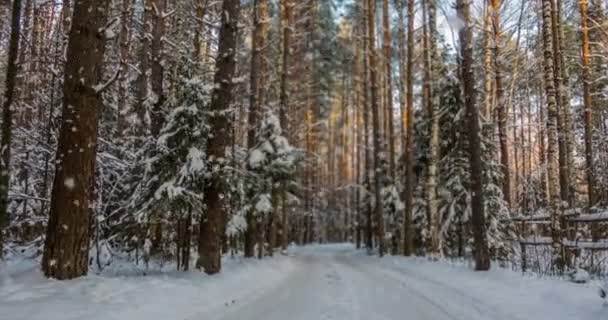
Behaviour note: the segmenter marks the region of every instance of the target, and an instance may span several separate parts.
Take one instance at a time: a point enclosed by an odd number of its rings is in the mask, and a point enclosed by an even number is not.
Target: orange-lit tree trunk
[[[593,207],[597,201],[595,185],[595,171],[594,158],[593,139],[594,123],[593,119],[594,109],[593,99],[591,95],[591,59],[591,50],[589,33],[588,0],[579,0],[579,6],[581,15],[582,33],[582,67],[583,89],[584,115],[584,123],[585,133],[584,137],[585,147],[585,158],[586,162],[585,169],[587,178],[588,200],[587,204],[589,208]]]

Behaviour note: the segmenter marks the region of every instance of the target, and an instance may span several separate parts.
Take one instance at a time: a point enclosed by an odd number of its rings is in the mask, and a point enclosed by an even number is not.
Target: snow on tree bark
[[[212,95],[210,110],[212,114],[210,121],[212,135],[208,142],[208,157],[221,166],[225,156],[225,151],[230,143],[230,124],[227,112],[233,99],[233,93],[234,83],[233,78],[235,74],[238,27],[238,19],[240,11],[240,0],[224,0],[222,7],[222,19],[218,47],[218,57],[216,61],[216,71],[214,79],[215,86]],[[206,205],[206,215],[201,216],[200,227],[199,260],[196,265],[210,275],[221,271],[221,246],[220,241],[223,230],[221,226],[226,214],[224,201],[225,197],[221,172],[213,172],[210,181],[206,184],[204,200]]]
[[[102,107],[102,93],[97,89],[102,80],[102,66],[105,49],[104,29],[107,19],[108,0],[77,0],[74,5],[74,15],[68,42],[67,59],[63,92],[64,96],[63,116],[57,150],[57,165],[51,199],[51,207],[42,262],[42,270],[47,277],[59,279],[69,279],[85,275],[88,270],[89,224],[93,206],[92,198],[92,186],[95,170],[95,160],[97,148],[97,132],[99,115]]]

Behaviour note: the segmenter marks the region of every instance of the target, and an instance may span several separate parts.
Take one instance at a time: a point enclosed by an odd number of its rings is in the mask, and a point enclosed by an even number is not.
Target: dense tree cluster
[[[502,1],[498,0],[302,0],[68,0],[58,1],[0,0],[0,67],[2,122],[0,149],[0,257],[27,254],[41,258],[42,269],[49,278],[68,279],[87,274],[89,268],[102,269],[117,258],[143,265],[173,261],[181,271],[194,266],[210,274],[220,272],[222,254],[241,252],[247,257],[270,256],[292,243],[350,241],[372,253],[464,257],[474,258],[477,270],[489,270],[491,260],[507,261],[524,254],[514,242],[530,235],[513,222],[548,216],[549,226],[533,234],[550,238],[553,267],[576,267],[564,242],[606,237],[602,225],[571,230],[567,217],[600,212],[608,206],[608,120],[605,52],[607,24],[605,2],[593,0]]]

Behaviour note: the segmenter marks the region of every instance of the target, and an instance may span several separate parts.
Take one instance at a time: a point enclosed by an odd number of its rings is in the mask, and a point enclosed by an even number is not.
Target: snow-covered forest
[[[608,271],[608,3],[597,0],[0,0],[0,319],[5,308],[10,319],[49,319],[66,307],[72,318],[132,319],[147,312],[146,318],[170,319],[400,319],[409,312],[413,319],[598,319],[608,314],[598,308],[607,293],[601,284]],[[299,305],[290,300],[283,309],[274,306],[284,294],[311,303]],[[135,308],[103,308],[103,302],[132,304]],[[503,285],[504,300],[488,289]],[[143,301],[127,298],[126,292],[141,292]],[[194,308],[200,300],[188,295],[201,295],[209,304]],[[404,305],[388,299],[387,295],[408,300]],[[324,289],[331,304],[316,296]],[[83,309],[73,309],[66,301],[77,301]],[[384,288],[376,295],[368,291],[373,286]],[[529,275],[544,278],[530,284]],[[567,306],[587,312],[573,314]]]

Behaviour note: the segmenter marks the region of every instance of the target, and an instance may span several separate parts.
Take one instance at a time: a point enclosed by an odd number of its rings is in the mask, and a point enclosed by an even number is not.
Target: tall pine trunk
[[[368,0],[368,41],[371,84],[371,102],[374,157],[374,167],[375,171],[374,180],[374,188],[375,204],[374,213],[376,225],[376,234],[378,241],[379,256],[383,256],[385,252],[384,229],[383,204],[381,197],[381,192],[384,179],[384,165],[381,161],[385,152],[383,148],[382,138],[380,132],[380,128],[381,124],[379,115],[381,111],[379,103],[380,98],[378,81],[379,81],[378,73],[377,52],[375,49],[375,2],[372,0]]]
[[[250,100],[250,107],[248,117],[248,126],[247,145],[250,150],[256,146],[256,133],[259,121],[261,109],[264,102],[262,98],[264,94],[264,75],[265,71],[264,62],[264,55],[266,44],[266,40],[268,29],[268,0],[254,0],[254,27],[252,39],[251,76],[250,81],[251,85]],[[258,239],[258,233],[263,232],[263,225],[258,226],[256,215],[252,210],[248,210],[246,217],[248,227],[245,234],[245,257],[253,257],[255,254],[254,250],[255,244]]]
[[[236,56],[238,29],[238,19],[240,11],[240,0],[224,0],[222,7],[222,16],[218,47],[218,53],[216,61],[216,70],[214,78],[214,88],[210,108],[211,113],[210,126],[210,131],[214,133],[208,141],[208,154],[210,159],[225,159],[225,150],[230,144],[230,134],[231,126],[227,112],[233,99],[234,78],[236,67]],[[201,243],[199,243],[199,251],[200,261],[196,264],[208,274],[213,274],[221,271],[221,239],[223,230],[222,225],[226,214],[222,196],[223,192],[221,172],[215,172],[206,186],[205,191],[206,216],[200,222]]]
[[[552,20],[552,0],[542,0],[542,35],[543,41],[544,79],[545,91],[547,110],[547,136],[548,140],[547,159],[547,171],[549,203],[552,213],[551,223],[553,243],[553,266],[561,269],[563,265],[561,257],[562,250],[560,242],[561,238],[560,231],[560,214],[561,200],[559,180],[558,137],[558,113],[557,98],[554,77],[554,56]]]
[[[412,221],[413,219],[413,196],[415,179],[414,178],[414,165],[415,159],[414,140],[414,119],[413,101],[414,96],[413,91],[414,84],[413,79],[414,55],[414,24],[415,12],[414,7],[415,5],[414,0],[407,0],[408,29],[407,34],[407,69],[401,71],[406,73],[406,88],[404,88],[406,96],[406,111],[404,115],[405,119],[406,140],[404,149],[405,157],[405,174],[404,197],[405,202],[404,221],[403,231],[404,235],[404,244],[403,251],[404,255],[411,255],[414,250],[414,230]],[[400,9],[400,26],[402,23],[403,17]],[[405,55],[405,49],[400,51]],[[401,2],[401,0],[396,1]]]
[[[597,200],[595,185],[595,176],[594,153],[593,145],[594,123],[593,119],[594,109],[594,104],[591,92],[591,50],[589,33],[588,0],[579,0],[579,6],[581,15],[582,33],[582,68],[583,90],[584,114],[584,124],[585,132],[584,136],[585,150],[585,170],[587,178],[588,206],[590,208],[596,204]]]
[[[501,36],[500,13],[501,4],[499,0],[490,0],[489,10],[491,11],[492,18],[494,45],[494,66],[496,95],[498,124],[498,131],[503,179],[502,189],[504,199],[508,206],[511,207],[511,188],[509,150],[508,146],[507,127],[508,110],[504,95],[504,90],[502,76],[502,65]]]
[[[91,197],[95,168],[98,120],[103,103],[100,88],[102,77],[102,66],[105,49],[104,29],[107,21],[108,0],[77,0],[74,5],[74,12],[72,26],[69,36],[63,93],[64,97],[62,120],[57,150],[57,165],[51,198],[51,207],[42,262],[42,270],[46,276],[59,279],[69,279],[85,275],[88,270],[89,223],[92,212]]]
[[[462,60],[461,73],[466,113],[469,124],[468,134],[470,173],[470,184],[472,224],[474,243],[475,269],[481,271],[489,270],[490,266],[490,258],[486,235],[486,228],[484,208],[483,177],[483,166],[481,156],[481,148],[479,110],[476,99],[473,63],[473,26],[471,21],[470,0],[457,0],[456,5],[458,16],[465,25],[459,30],[460,46]]]
[[[439,255],[441,250],[440,239],[440,220],[438,207],[437,188],[438,173],[439,151],[440,146],[439,135],[439,112],[433,88],[436,75],[433,68],[433,63],[437,61],[436,46],[437,33],[436,28],[436,5],[435,0],[426,0],[428,10],[427,43],[425,47],[425,92],[427,113],[430,123],[429,161],[426,190],[427,202],[427,208],[429,219],[430,234],[429,251],[431,255]]]
[[[4,229],[8,224],[8,209],[9,201],[8,196],[10,185],[10,169],[13,111],[13,107],[17,73],[18,69],[17,62],[17,58],[19,50],[21,19],[21,0],[14,0],[12,8],[11,25],[11,29],[8,52],[8,62],[6,72],[4,99],[2,107],[2,136],[0,139],[0,228],[0,259],[3,259],[4,233]]]

